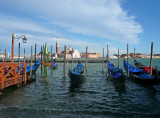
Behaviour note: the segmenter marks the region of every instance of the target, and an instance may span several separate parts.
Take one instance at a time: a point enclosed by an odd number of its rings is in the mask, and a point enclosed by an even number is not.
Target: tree
[[[113,56],[117,56],[118,58],[118,54],[114,54]]]
[[[39,52],[39,56],[40,55],[42,54],[43,56],[43,52]]]
[[[125,58],[123,57],[127,56],[127,54],[123,54],[122,53],[121,58]]]
[[[143,55],[140,53],[136,53],[136,55]]]

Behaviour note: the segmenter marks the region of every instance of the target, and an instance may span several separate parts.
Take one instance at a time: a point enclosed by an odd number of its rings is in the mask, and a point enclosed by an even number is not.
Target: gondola
[[[129,75],[131,76],[128,76],[135,80],[143,84],[153,84],[151,85],[156,84],[157,84],[157,81],[153,78],[155,77],[149,76],[151,75],[146,74],[144,70],[137,67],[134,67],[130,64],[129,63],[127,64],[128,63],[124,60],[123,64],[124,68],[126,71],[127,73],[128,67],[129,65]]]
[[[57,65],[53,59],[52,64],[51,68],[54,70],[57,69],[58,65],[58,63]]]
[[[32,67],[32,74],[36,74],[35,73],[39,66],[41,62],[40,58],[36,63],[36,65],[35,63]],[[26,74],[29,75],[30,75],[31,70],[31,66],[29,65],[30,66],[26,66]],[[24,70],[23,64],[18,66],[20,67],[18,68],[22,68],[22,70],[23,72],[20,72],[21,76],[22,75],[24,74]],[[8,72],[4,70],[4,75],[8,74],[6,73]],[[17,72],[18,74],[19,70],[17,67]],[[13,74],[15,72],[14,68],[13,70]],[[28,64],[27,60],[26,63],[27,64]],[[10,67],[9,70],[11,69]]]
[[[151,68],[151,67],[149,67],[145,65],[144,65],[140,62],[135,60],[135,62],[134,62],[136,67],[137,67],[144,70],[146,72],[144,73],[150,74]],[[160,70],[158,70],[152,67],[152,75],[154,78],[160,80]]]
[[[124,77],[123,70],[118,67],[116,67],[110,62],[108,62],[108,69],[109,77],[113,78],[114,79],[124,81]]]
[[[46,66],[50,66],[50,68],[54,70],[58,68],[58,63],[57,65],[53,59],[52,64],[51,61],[47,62],[44,62],[45,67]],[[43,61],[40,63],[43,64]]]
[[[50,67],[54,70],[57,69],[58,65],[56,63],[52,63],[52,67]]]
[[[70,78],[70,80],[74,81],[78,81],[76,80],[81,81],[85,79],[85,71],[84,66],[80,63],[82,62],[78,62],[77,66],[72,70],[69,69],[68,75]]]
[[[40,58],[36,63],[37,64],[32,65],[32,75],[33,73],[34,75],[39,66],[41,62]],[[29,75],[30,75],[31,67],[31,66],[27,66],[26,69],[26,74]]]

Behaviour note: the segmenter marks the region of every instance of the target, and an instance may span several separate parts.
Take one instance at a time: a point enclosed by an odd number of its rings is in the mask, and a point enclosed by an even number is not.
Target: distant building
[[[135,58],[148,58],[147,55],[138,53],[136,55],[135,53]],[[122,58],[127,58],[127,54],[123,54],[119,56]],[[128,54],[128,56],[129,58],[133,58],[134,56],[133,52],[132,54]]]
[[[122,57],[125,58],[127,58],[127,56]],[[131,56],[128,56],[128,58],[131,58]]]
[[[160,58],[160,54],[155,54],[154,53],[153,58]]]
[[[14,59],[18,59],[19,57],[19,55],[15,55],[14,58]],[[23,59],[24,57],[25,56],[20,56],[20,59]]]
[[[77,49],[73,51],[73,58],[80,58],[81,57],[79,51]]]
[[[71,54],[67,54],[66,52],[66,59],[71,59],[72,58]],[[64,53],[59,53],[58,56],[58,58],[63,58],[64,57]]]
[[[72,52],[73,54],[73,58],[80,58],[80,54],[78,50],[73,50],[73,52],[71,47],[67,50],[66,51],[66,57],[67,59],[71,59],[72,57]],[[63,52],[58,53],[58,57],[60,58],[64,57],[64,55],[65,51],[61,51]]]
[[[51,58],[52,56],[54,60],[55,59],[57,58],[57,53],[52,53],[52,54],[51,56],[51,52],[49,52],[49,57]]]
[[[112,59],[115,59],[119,57],[116,56],[114,55],[109,57]]]
[[[61,58],[65,57],[64,56],[64,53],[66,53],[66,56],[67,59],[71,59],[72,57],[72,52],[73,54],[73,58],[79,58],[80,58],[80,54],[78,50],[73,50],[70,45],[67,51],[66,49],[66,52],[62,49],[61,53],[60,51],[59,53],[59,43],[57,39],[56,46],[56,54],[58,54],[54,57],[58,58],[56,57]]]
[[[68,51],[71,52],[72,50],[71,46],[69,46]]]
[[[5,53],[1,53],[1,48],[0,51],[0,58],[4,58],[5,57]],[[7,56],[7,55],[6,54],[6,56]]]
[[[143,54],[137,55],[136,53],[135,58],[147,58],[147,55]]]
[[[0,54],[0,58],[4,58],[5,56],[5,54],[1,53]]]
[[[87,53],[87,57],[88,58],[97,58],[101,55],[98,53]],[[86,58],[86,53],[85,52],[81,52],[83,53],[80,53],[81,58]]]

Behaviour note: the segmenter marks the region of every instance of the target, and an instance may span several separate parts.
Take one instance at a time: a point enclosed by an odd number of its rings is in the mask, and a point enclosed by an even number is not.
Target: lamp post
[[[12,58],[11,63],[14,63],[14,40],[17,39],[18,39],[17,42],[21,37],[24,44],[25,42],[26,44],[27,38],[25,36],[25,35],[20,36],[19,38],[15,38],[14,33],[12,35]],[[23,37],[23,38],[22,39],[22,37]]]

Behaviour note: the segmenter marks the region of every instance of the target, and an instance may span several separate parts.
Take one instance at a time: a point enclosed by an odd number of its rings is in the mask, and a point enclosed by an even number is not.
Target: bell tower
[[[57,38],[56,47],[56,53],[59,53],[59,43]]]

